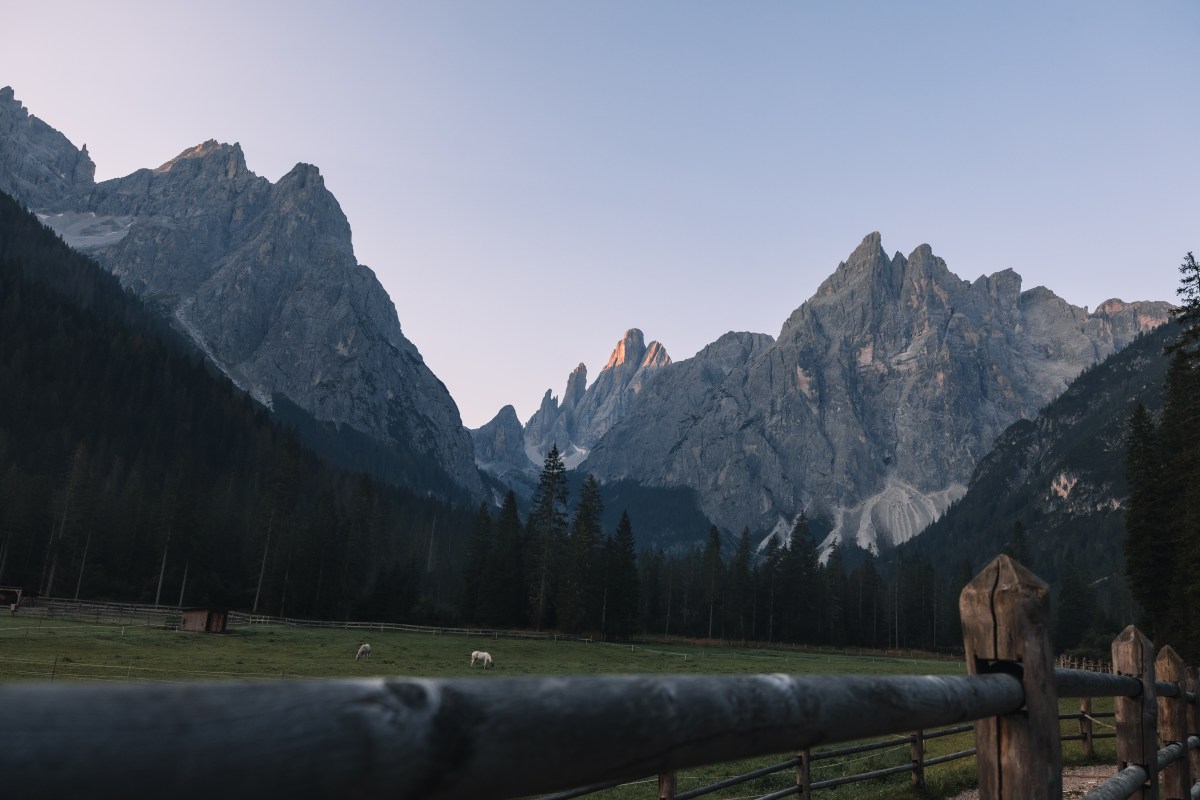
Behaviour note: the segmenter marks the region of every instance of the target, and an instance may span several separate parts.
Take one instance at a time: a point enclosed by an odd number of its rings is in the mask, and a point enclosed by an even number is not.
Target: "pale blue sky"
[[[525,421],[547,387],[559,395],[572,368],[583,360],[593,380],[626,328],[639,327],[679,361],[731,329],[777,333],[783,322],[870,230],[880,230],[886,250],[907,253],[926,241],[964,280],[1012,267],[1030,288],[1043,284],[1073,303],[1092,307],[1109,298],[1174,300],[1181,256],[1200,247],[1200,2],[592,2],[60,2],[41,0],[5,7],[0,78],[28,108],[91,152],[101,180],[159,164],[207,138],[242,143],[250,169],[274,181],[300,160],[317,165],[351,221],[358,260],[374,269],[396,305],[403,328],[456,399],[466,424],[477,428],[510,402]]]

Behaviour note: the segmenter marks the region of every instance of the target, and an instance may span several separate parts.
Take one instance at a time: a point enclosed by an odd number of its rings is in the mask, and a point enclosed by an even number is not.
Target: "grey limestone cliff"
[[[31,115],[16,98],[12,87],[2,87],[0,91],[0,190],[18,199],[30,208],[38,208],[73,191],[90,186],[94,179],[95,167],[85,147],[78,149],[63,135],[35,116]]]
[[[725,528],[785,529],[799,509],[828,517],[835,526],[829,541],[848,540],[869,548],[886,547],[912,537],[940,515],[962,493],[974,467],[1000,433],[1016,419],[1031,417],[1083,370],[1167,318],[1169,304],[1107,302],[1093,314],[1068,304],[1042,287],[1022,292],[1020,276],[1009,270],[968,282],[955,277],[927,245],[889,258],[873,232],[785,323],[777,340],[730,334],[693,359],[665,368],[633,410],[592,449],[583,467],[604,480],[634,479],[646,484],[695,488],[708,515]]]
[[[155,169],[143,169],[121,178],[94,184],[85,152],[71,160],[69,141],[33,117],[23,118],[11,91],[0,95],[0,127],[8,120],[21,132],[0,148],[0,180],[70,244],[86,252],[175,321],[230,379],[268,405],[279,393],[320,420],[352,428],[430,462],[461,487],[478,497],[484,490],[474,463],[472,441],[446,388],[427,367],[416,347],[403,335],[394,305],[372,271],[355,260],[349,223],[315,166],[299,164],[274,184],[248,170],[241,147],[208,140]],[[56,181],[44,177],[73,162],[77,170]]]
[[[636,328],[628,330],[615,347],[608,361],[591,386],[586,386],[587,370],[581,362],[570,375],[561,402],[547,391],[538,410],[526,424],[524,436],[526,454],[531,464],[540,465],[553,444],[557,444],[567,466],[572,469],[586,458],[591,448],[616,424],[627,414],[652,376],[672,361],[664,348],[657,340],[646,345],[642,331]]]

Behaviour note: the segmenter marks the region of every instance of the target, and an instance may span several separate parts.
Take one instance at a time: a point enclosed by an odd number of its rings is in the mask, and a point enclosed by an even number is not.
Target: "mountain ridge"
[[[209,140],[186,150],[155,169],[146,169],[95,184],[94,169],[78,171],[75,180],[51,179],[61,165],[84,157],[66,138],[26,112],[9,88],[0,94],[0,129],[15,133],[0,141],[1,186],[14,186],[17,196],[70,244],[88,254],[169,317],[231,379],[269,407],[275,394],[282,394],[319,420],[351,428],[434,462],[440,471],[473,496],[483,496],[483,485],[474,463],[472,441],[444,384],[428,369],[416,347],[403,334],[394,305],[372,271],[355,260],[349,223],[316,167],[300,163],[274,183],[249,171],[241,147]]]
[[[638,480],[653,486],[686,486],[698,492],[703,511],[726,530],[755,529],[785,536],[799,510],[829,519],[832,530],[823,547],[845,540],[876,550],[903,542],[937,518],[963,492],[972,470],[994,440],[1013,420],[1030,416],[1055,397],[1080,370],[1127,343],[1140,330],[1166,320],[1169,303],[1112,301],[1099,315],[1070,305],[1043,287],[1021,292],[1021,277],[1011,268],[969,282],[956,277],[928,245],[888,258],[878,232],[868,235],[807,300],[785,320],[778,338],[764,348],[739,351],[727,368],[698,383],[683,361],[664,367],[638,405],[595,447],[580,467],[603,480]]]

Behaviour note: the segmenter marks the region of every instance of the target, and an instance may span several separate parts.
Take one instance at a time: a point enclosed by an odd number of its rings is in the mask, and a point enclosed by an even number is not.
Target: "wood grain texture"
[[[1130,625],[1119,634],[1112,644],[1113,664],[1114,672],[1141,680],[1143,691],[1138,697],[1118,697],[1114,700],[1117,734],[1117,756],[1120,770],[1133,765],[1140,767],[1147,773],[1147,782],[1130,796],[1135,800],[1158,800],[1157,737],[1157,698],[1155,684],[1156,680],[1153,656],[1153,644],[1135,627]]]
[[[7,796],[128,797],[139,786],[153,785],[155,794],[179,798],[467,797],[518,797],[618,779],[639,779],[684,768],[941,725],[1010,712],[1021,705],[1022,688],[1011,676],[584,676],[498,679],[285,681],[160,685],[0,685],[0,709],[8,729],[22,731],[0,750],[0,769]]]
[[[1158,736],[1163,745],[1177,743],[1187,747],[1187,673],[1182,659],[1170,645],[1161,648],[1155,660],[1155,679],[1173,684],[1180,690],[1175,697],[1158,696],[1158,705]],[[1168,800],[1190,800],[1189,760],[1185,757],[1171,763],[1164,768],[1161,775],[1161,795]]]
[[[1021,709],[975,722],[980,796],[984,800],[1060,800],[1062,795],[1061,760],[1054,658],[1049,635],[1049,600],[1047,584],[1007,555],[998,556],[961,591],[960,608],[968,670],[971,675],[1010,673],[1021,679],[1025,701]]]

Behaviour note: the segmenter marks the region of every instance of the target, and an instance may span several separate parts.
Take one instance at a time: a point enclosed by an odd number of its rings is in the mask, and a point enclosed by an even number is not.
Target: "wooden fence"
[[[0,714],[9,733],[0,760],[6,795],[117,797],[148,794],[177,797],[325,798],[373,794],[409,798],[518,797],[659,775],[660,796],[683,800],[670,779],[675,770],[790,751],[803,763],[813,747],[974,722],[981,798],[1042,800],[1062,797],[1058,697],[1116,697],[1117,775],[1089,798],[1156,798],[1192,798],[1197,752],[1196,679],[1168,646],[1155,658],[1148,640],[1130,627],[1113,644],[1114,674],[1055,668],[1048,633],[1048,596],[1045,584],[1006,556],[999,556],[963,590],[961,603],[968,676],[589,676],[489,679],[398,679],[208,683],[169,685],[20,684],[0,686]],[[804,795],[818,786],[798,786],[770,796]]]

